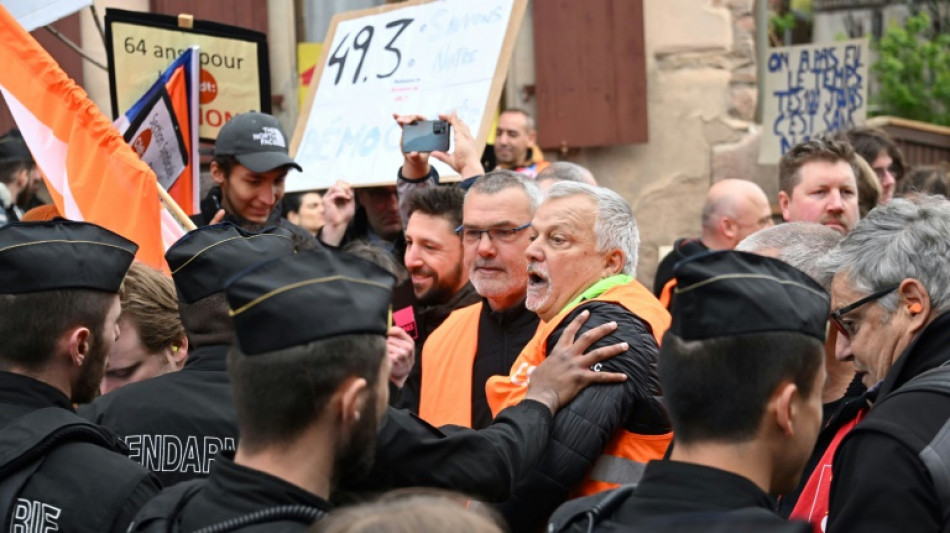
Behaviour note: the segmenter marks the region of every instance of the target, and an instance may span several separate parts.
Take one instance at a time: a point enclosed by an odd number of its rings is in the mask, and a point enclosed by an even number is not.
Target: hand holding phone
[[[421,120],[403,126],[402,141],[402,153],[418,152],[422,153],[433,152],[448,152],[450,144],[451,128],[448,122],[444,120]]]

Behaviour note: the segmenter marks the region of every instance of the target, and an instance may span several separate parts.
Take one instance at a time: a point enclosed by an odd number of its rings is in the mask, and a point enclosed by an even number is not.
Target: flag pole
[[[187,231],[191,231],[197,228],[195,224],[168,193],[160,183],[156,179],[155,183],[160,197],[163,202],[170,213],[183,228]]]

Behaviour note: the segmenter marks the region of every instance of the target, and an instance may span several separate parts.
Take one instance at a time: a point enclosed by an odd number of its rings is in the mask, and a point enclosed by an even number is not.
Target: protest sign
[[[106,14],[106,46],[110,68],[110,95],[114,115],[134,104],[139,97],[149,89],[170,63],[192,46],[200,47],[199,99],[200,103],[198,117],[200,139],[210,141],[215,139],[221,126],[235,115],[249,111],[270,112],[270,90],[266,35],[247,29],[204,21],[195,20],[191,28],[178,28],[178,18],[171,16],[107,9]]]
[[[292,172],[288,177],[287,190],[294,191],[329,187],[339,178],[357,186],[392,184],[402,160],[400,144],[401,130],[392,118],[393,113],[424,115],[431,119],[454,110],[471,127],[479,152],[483,148],[498,101],[527,0],[483,0],[476,2],[461,0],[415,0],[409,2],[338,15],[333,19],[312,81],[307,103],[298,121],[290,151],[303,168],[303,173]],[[436,165],[443,177],[455,174],[448,167]]]
[[[764,87],[760,94],[763,99],[763,133],[759,161],[763,164],[774,164],[795,144],[820,136],[824,133],[849,129],[863,124],[866,119],[869,51],[867,40],[854,40],[825,44],[814,44],[769,49]]]

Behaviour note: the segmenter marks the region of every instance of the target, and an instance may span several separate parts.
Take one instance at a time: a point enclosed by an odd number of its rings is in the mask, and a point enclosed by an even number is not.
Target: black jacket
[[[586,388],[565,408],[556,415],[550,441],[543,456],[527,476],[518,480],[510,499],[498,507],[514,532],[539,530],[551,514],[582,482],[609,442],[620,428],[639,434],[654,435],[669,433],[672,429],[659,397],[661,393],[656,366],[659,348],[649,326],[621,306],[609,302],[594,301],[574,308],[545,342],[549,354],[570,322],[585,309],[590,311],[590,317],[581,328],[580,333],[614,320],[618,325],[615,331],[595,343],[591,349],[627,341],[629,347],[627,351],[602,363],[603,371],[626,373],[629,379],[621,384],[594,385]]]
[[[71,441],[60,444],[43,455],[44,460],[17,494],[15,509],[0,509],[7,516],[12,516],[13,523],[4,524],[3,531],[124,532],[136,511],[160,489],[160,483],[153,475],[124,456],[122,443],[118,438],[103,429],[106,438],[97,442]],[[77,421],[85,422],[73,413],[70,401],[62,392],[42,382],[16,374],[0,372],[0,462],[4,465],[18,443],[35,438],[28,430],[16,438],[6,429],[22,416],[33,414],[44,408],[62,409],[68,417],[75,417]],[[9,479],[5,473],[3,479]]]
[[[292,232],[295,246],[298,251],[313,249],[322,245],[313,235],[296,225],[289,222],[281,216],[282,208],[279,202],[270,214],[265,224],[256,224],[230,212],[226,212],[222,222],[230,222],[248,231],[257,232],[267,227],[276,226],[282,227]],[[218,210],[223,208],[221,201],[221,189],[216,186],[211,188],[206,197],[201,203],[201,213],[191,216],[191,220],[199,227],[208,225]]]
[[[236,449],[237,423],[226,366],[227,345],[198,347],[189,354],[186,364],[182,370],[125,386],[98,398],[92,403],[80,408],[79,414],[112,430],[122,438],[131,450],[130,457],[158,475],[164,485],[169,486],[182,481],[207,476],[218,451]]]
[[[349,479],[342,480],[341,490],[353,492],[382,491],[400,487],[423,486],[442,488],[458,491],[483,501],[502,501],[507,498],[515,480],[521,479],[541,455],[547,444],[552,424],[552,417],[548,408],[537,402],[525,400],[500,412],[491,425],[480,431],[456,426],[434,427],[405,410],[389,409],[379,431],[375,460],[371,473],[361,480]]]
[[[872,407],[864,419],[842,441],[834,459],[830,501],[828,529],[829,533],[859,531],[863,533],[906,531],[920,533],[947,531],[948,524],[942,518],[947,511],[938,502],[934,486],[919,455],[922,449],[931,442],[950,417],[950,396],[929,392],[913,392],[891,396],[911,379],[950,360],[950,313],[945,313],[929,324],[897,360],[876,391],[869,392],[869,396],[877,395]],[[902,440],[872,427],[887,425],[908,438]],[[907,446],[908,441],[916,442],[914,446]]]
[[[790,532],[807,533],[811,529],[807,523],[789,523],[770,512],[771,501],[768,495],[748,479],[732,473],[710,467],[674,461],[651,461],[647,465],[642,478],[636,487],[624,487],[568,502],[559,508],[552,517],[548,531],[555,532],[621,531],[666,532],[678,531],[705,532]],[[595,526],[589,529],[589,512],[596,512]]]
[[[673,277],[673,270],[676,263],[686,258],[708,251],[708,247],[698,239],[691,239],[683,238],[675,241],[672,251],[663,258],[658,265],[655,277],[653,291],[656,296],[660,296],[663,288]]]
[[[208,479],[188,482],[168,489],[143,507],[137,515],[131,531],[171,531],[190,532],[232,521],[241,526],[226,529],[230,532],[259,533],[308,531],[313,523],[331,510],[331,505],[320,497],[272,475],[234,463],[232,454],[226,451],[217,458]],[[164,516],[167,524],[156,528],[152,522],[156,516]]]

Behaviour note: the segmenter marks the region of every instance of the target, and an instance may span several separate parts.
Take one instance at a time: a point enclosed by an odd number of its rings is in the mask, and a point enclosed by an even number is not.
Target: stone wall
[[[753,0],[644,0],[649,137],[649,143],[575,150],[565,158],[590,168],[601,184],[616,190],[632,204],[640,226],[641,238],[638,278],[651,287],[657,263],[659,247],[671,245],[677,237],[700,235],[700,215],[706,192],[711,183],[729,177],[746,178],[758,182],[775,203],[777,196],[776,167],[761,167],[757,163],[761,127],[754,123],[757,98]],[[512,88],[528,81],[524,68],[517,68],[516,83],[509,79],[507,104],[529,107]],[[514,65],[528,53],[518,50]],[[558,153],[549,153],[548,159],[559,160]],[[525,41],[519,38],[519,49]]]

